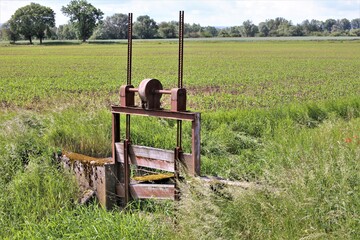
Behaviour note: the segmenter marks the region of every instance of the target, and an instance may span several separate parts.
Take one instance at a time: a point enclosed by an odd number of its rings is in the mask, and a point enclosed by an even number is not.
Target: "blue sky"
[[[228,26],[241,25],[243,21],[250,20],[256,24],[267,19],[282,17],[292,21],[294,24],[299,23],[306,19],[310,19],[324,20],[331,18],[339,19],[344,18],[351,20],[355,18],[360,18],[360,0],[254,0],[153,0],[87,0],[92,4],[103,11],[106,16],[110,16],[116,13],[123,13],[134,12],[134,19],[141,15],[148,15],[158,22],[165,21],[178,20],[178,10],[185,10],[185,23],[198,23],[204,26]],[[61,7],[68,4],[70,0],[61,1],[57,0],[0,0],[0,23],[7,21],[16,10],[18,8],[34,2],[50,7],[56,12],[56,25],[66,24],[68,20],[61,12]]]

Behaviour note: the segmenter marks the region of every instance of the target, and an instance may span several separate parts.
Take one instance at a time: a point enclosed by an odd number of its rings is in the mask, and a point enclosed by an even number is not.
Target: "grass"
[[[188,42],[185,47],[185,85],[189,91],[189,104],[192,109],[211,111],[238,108],[244,109],[273,107],[280,104],[335,99],[357,95],[360,81],[357,72],[359,61],[355,53],[359,51],[358,41],[334,42],[324,42],[216,42]],[[78,46],[25,46],[3,47],[0,54],[3,63],[0,68],[2,74],[0,92],[0,101],[3,107],[14,107],[42,109],[57,105],[72,105],[78,107],[87,107],[98,104],[105,106],[117,102],[119,85],[123,84],[126,77],[126,45],[106,45],[87,44]],[[161,80],[165,88],[175,87],[177,78],[177,44],[170,42],[137,42],[134,44],[133,85],[138,85],[142,79],[153,77]]]
[[[96,203],[86,206],[76,205],[77,189],[70,175],[59,168],[53,158],[53,153],[63,149],[99,157],[108,157],[111,153],[111,117],[109,105],[118,103],[118,87],[126,81],[126,44],[95,44],[31,46],[0,46],[1,69],[0,88],[0,189],[0,237],[6,239],[42,238],[59,239],[115,239],[297,239],[358,239],[359,225],[360,146],[359,142],[360,122],[359,77],[357,73],[359,46],[358,41],[334,41],[228,42],[210,41],[206,42],[190,41],[185,45],[185,85],[188,90],[190,108],[202,111],[202,173],[256,183],[260,187],[247,190],[218,186],[215,192],[190,178],[176,212],[172,203],[136,202],[125,212],[114,211],[109,212],[97,207]],[[167,89],[175,85],[177,73],[177,46],[174,42],[151,41],[134,43],[133,81],[135,86],[144,78],[155,77],[161,80]],[[132,141],[136,144],[173,149],[175,142],[176,123],[172,121],[134,117],[132,121]],[[184,148],[189,151],[191,127],[184,123]],[[172,220],[177,215],[177,226]]]

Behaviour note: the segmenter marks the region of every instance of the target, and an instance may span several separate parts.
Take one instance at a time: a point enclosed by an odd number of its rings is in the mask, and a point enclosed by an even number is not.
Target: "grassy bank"
[[[59,168],[52,155],[64,149],[94,156],[107,157],[111,154],[111,116],[108,105],[117,103],[119,85],[125,82],[126,46],[114,44],[108,45],[14,46],[0,47],[1,67],[0,94],[0,190],[0,238],[7,239],[41,238],[82,239],[271,239],[356,239],[360,228],[360,190],[360,122],[359,77],[357,73],[359,46],[358,42],[256,42],[252,43],[220,42],[191,42],[186,45],[185,83],[188,90],[190,107],[202,111],[202,173],[252,183],[256,187],[247,189],[219,186],[215,192],[190,178],[176,212],[172,203],[134,203],[127,212],[106,212],[95,204],[80,207],[76,202],[78,191],[71,176]],[[134,84],[138,84],[143,78],[155,77],[161,80],[167,88],[176,82],[176,43],[140,42],[134,45]],[[176,122],[157,119],[132,118],[132,139],[135,144],[173,149],[175,142]],[[184,124],[184,148],[189,151],[190,126]],[[172,224],[176,214],[177,225]]]

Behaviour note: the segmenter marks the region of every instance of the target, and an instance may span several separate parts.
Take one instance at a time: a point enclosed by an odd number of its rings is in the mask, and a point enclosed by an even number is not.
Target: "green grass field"
[[[0,238],[65,239],[264,239],[359,239],[360,225],[360,88],[360,41],[267,41],[241,42],[215,41],[185,41],[184,84],[188,91],[189,109],[202,112],[202,174],[215,175],[231,179],[259,183],[261,188],[244,190],[222,189],[221,196],[193,181],[190,189],[184,185],[184,195],[175,214],[172,203],[136,202],[125,212],[107,212],[93,204],[89,206],[76,205],[77,189],[70,175],[58,169],[52,158],[53,153],[64,149],[94,156],[107,157],[111,155],[111,115],[108,106],[118,103],[118,89],[126,80],[126,44],[36,45],[0,45],[0,190]],[[177,43],[170,41],[134,42],[133,57],[133,85],[138,85],[144,78],[158,78],[167,89],[177,84]],[[176,123],[169,121],[133,117],[132,139],[135,144],[172,149],[176,142]],[[190,137],[190,126],[184,124],[184,140]],[[184,148],[189,151],[190,142],[185,141]],[[178,220],[175,227],[172,220],[176,214]],[[168,107],[168,101],[164,101],[164,108]]]

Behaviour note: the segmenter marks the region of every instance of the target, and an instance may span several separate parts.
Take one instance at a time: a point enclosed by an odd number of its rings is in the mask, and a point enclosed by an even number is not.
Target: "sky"
[[[278,17],[282,17],[290,21],[294,24],[300,23],[304,20],[309,19],[314,19],[324,21],[329,18],[339,19],[346,18],[350,20],[356,18],[360,18],[360,0],[254,0],[87,0],[94,6],[101,9],[104,13],[104,17],[112,15],[116,13],[126,13],[133,12],[134,20],[141,15],[148,15],[157,22],[178,20],[178,14],[179,10],[185,10],[185,22],[190,24],[195,23],[205,26],[232,26],[241,25],[245,20],[250,20],[255,24]],[[52,8],[56,14],[56,25],[66,24],[70,18],[63,15],[60,8],[68,4],[71,0],[0,0],[0,23],[5,23],[18,8],[29,4],[33,2]]]

